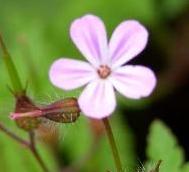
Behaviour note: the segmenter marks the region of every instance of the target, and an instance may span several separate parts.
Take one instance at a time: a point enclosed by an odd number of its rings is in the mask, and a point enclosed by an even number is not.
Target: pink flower
[[[72,60],[68,58],[62,58],[54,62],[51,67],[49,75],[52,83],[56,86],[65,90],[71,90],[86,85],[78,100],[80,108],[86,116],[99,119],[109,116],[114,111],[116,106],[115,89],[123,95],[129,98],[135,99],[139,99],[150,95],[156,84],[156,77],[151,69],[138,65],[123,65],[138,55],[146,46],[148,38],[148,33],[144,26],[143,26],[138,22],[134,20],[123,21],[115,30],[108,44],[108,42],[105,27],[100,18],[92,15],[86,15],[74,21],[71,26],[70,31],[71,38],[76,46],[88,61],[88,62],[77,60]]]

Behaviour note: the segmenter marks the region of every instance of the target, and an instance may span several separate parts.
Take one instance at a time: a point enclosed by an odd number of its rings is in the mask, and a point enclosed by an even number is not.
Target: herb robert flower
[[[138,99],[148,96],[151,94],[156,84],[156,78],[152,70],[141,65],[127,65],[126,63],[138,55],[146,46],[148,39],[148,32],[143,25],[141,25],[138,21],[130,20],[125,21],[118,25],[113,33],[108,44],[108,40],[104,24],[101,19],[93,15],[86,15],[75,20],[71,25],[70,32],[71,38],[76,46],[87,60],[88,62],[77,60],[73,60],[65,57],[57,60],[51,66],[49,74],[51,82],[58,87],[65,90],[71,90],[85,85],[85,87],[78,100],[80,108],[86,116],[99,119],[109,116],[115,109],[116,105],[115,90],[116,90],[127,98]]]

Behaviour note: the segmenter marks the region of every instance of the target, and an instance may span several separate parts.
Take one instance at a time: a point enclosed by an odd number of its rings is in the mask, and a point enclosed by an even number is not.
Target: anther
[[[108,77],[111,73],[111,70],[108,66],[104,65],[100,65],[99,70],[98,68],[97,72],[100,78],[104,79]]]

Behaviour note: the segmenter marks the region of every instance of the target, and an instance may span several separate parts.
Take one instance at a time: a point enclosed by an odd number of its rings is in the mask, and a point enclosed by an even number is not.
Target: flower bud
[[[76,98],[68,98],[57,101],[49,105],[48,105],[41,107],[36,106],[27,98],[22,97],[22,99],[17,99],[16,110],[15,112],[10,114],[11,119],[16,120],[18,126],[26,130],[37,128],[40,123],[42,122],[41,118],[46,118],[55,122],[66,123],[71,123],[76,121],[80,114],[80,109]]]
[[[76,121],[80,114],[80,109],[76,98],[65,98],[67,99],[63,99],[49,105],[42,109],[43,113],[47,119],[57,122],[64,123],[71,123]]]
[[[16,98],[16,102],[15,113],[11,113],[13,114],[12,116],[11,114],[12,118],[14,115],[15,114],[25,114],[23,113],[39,110],[37,106],[35,106],[31,100],[26,96],[24,95],[20,95],[22,96],[17,96]],[[30,131],[34,129],[38,128],[38,125],[39,126],[41,122],[40,118],[23,117],[18,117],[20,118],[15,118],[15,119],[17,126],[27,131]]]

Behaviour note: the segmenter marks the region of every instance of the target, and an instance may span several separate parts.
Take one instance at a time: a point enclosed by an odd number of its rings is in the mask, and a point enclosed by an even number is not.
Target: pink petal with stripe
[[[150,95],[154,89],[156,85],[156,78],[152,70],[146,67],[137,65],[135,66],[131,65],[127,65],[117,69],[117,70],[113,72],[110,78],[110,79],[116,90],[125,96],[129,98],[138,99],[142,97],[146,97]]]
[[[75,20],[72,24],[70,30],[70,34],[73,41],[77,47],[85,57],[88,61],[96,67],[97,67],[101,64],[106,62],[108,60],[107,51],[108,51],[107,38],[106,32],[104,24],[101,20],[101,19],[95,16],[91,15],[86,15],[83,17]]]
[[[62,58],[63,59],[56,60],[52,65],[49,72],[49,76],[52,83],[56,86],[65,90],[71,90],[82,86],[86,84],[96,78],[97,76],[95,69],[88,63],[81,61]]]
[[[112,114],[112,113],[115,109],[116,105],[115,95],[113,87],[111,83],[107,81],[98,79],[100,80],[96,80],[88,84],[80,96],[78,101],[81,109],[84,114],[85,115],[92,118],[101,119],[108,116]]]
[[[109,43],[110,55],[112,66],[114,68],[115,68],[122,65],[130,60],[139,54],[146,46],[148,38],[148,33],[144,26],[143,26],[138,22],[134,20],[130,20],[123,22],[119,25],[118,26],[113,33]]]

